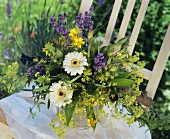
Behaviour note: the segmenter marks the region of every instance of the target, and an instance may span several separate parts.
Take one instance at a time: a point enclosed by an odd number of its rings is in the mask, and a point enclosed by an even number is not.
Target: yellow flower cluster
[[[89,118],[88,121],[88,126],[95,126],[97,122],[97,120],[92,119],[94,118]]]
[[[57,111],[57,117],[56,115],[57,119],[56,120],[54,119],[51,120],[50,127],[53,128],[55,133],[57,133],[57,134],[60,139],[64,139],[64,136],[66,136],[66,131],[68,128],[66,125],[66,118],[64,113],[62,109],[60,109],[58,113]],[[72,118],[69,124],[69,127],[73,128],[77,127],[77,124],[74,120],[74,116],[72,116]]]
[[[71,39],[73,42],[73,46],[78,46],[76,47],[81,48],[84,43],[85,45],[85,43],[82,37],[80,35],[79,37],[80,29],[76,28],[72,28],[74,29],[71,29],[69,35]]]
[[[53,47],[53,43],[47,43],[43,49],[42,48],[42,52],[45,52],[47,56],[51,56],[51,54],[49,50],[49,47]]]
[[[91,69],[85,69],[83,73],[83,77],[81,78],[82,82],[90,81],[91,77],[89,77],[93,74],[92,73]]]
[[[16,62],[11,65],[8,65],[7,70],[4,76],[5,77],[0,78],[0,82],[5,85],[6,85],[6,90],[7,88],[8,93],[11,93],[15,90],[16,84],[18,78],[17,74],[18,72],[19,64]]]

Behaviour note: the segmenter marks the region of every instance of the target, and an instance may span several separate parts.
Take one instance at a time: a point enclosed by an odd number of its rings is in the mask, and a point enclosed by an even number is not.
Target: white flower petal
[[[66,82],[60,81],[57,83],[53,83],[49,90],[50,90],[49,97],[49,98],[51,102],[52,103],[58,107],[65,106],[65,102],[66,100],[67,104],[69,104],[68,102],[72,103],[70,102],[72,102],[71,97],[72,99],[73,92],[70,87],[72,86],[69,84],[64,83]],[[62,96],[59,96],[57,92],[60,90],[64,90],[65,95],[61,97]]]
[[[84,54],[77,52],[73,51],[75,52],[68,53],[65,57],[64,61],[63,62],[63,67],[66,72],[72,76],[78,74],[76,73],[81,74],[82,74],[84,69],[84,66],[88,66],[87,60],[85,56],[82,55]],[[79,64],[75,66],[74,67],[71,63],[73,59],[75,59],[79,61]]]

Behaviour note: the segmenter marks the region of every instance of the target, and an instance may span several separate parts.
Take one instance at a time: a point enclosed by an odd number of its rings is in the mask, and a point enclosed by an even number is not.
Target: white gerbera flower
[[[70,84],[66,84],[65,82],[61,81],[57,82],[59,83],[53,83],[49,90],[50,90],[49,97],[50,101],[56,106],[59,107],[67,105],[65,104],[70,104],[72,102],[72,98],[71,100],[73,93],[73,91]]]
[[[85,68],[83,67],[88,65],[86,57],[82,55],[84,54],[77,52],[73,51],[75,52],[68,53],[65,57],[64,61],[63,62],[63,67],[68,74],[70,73],[71,76],[76,75],[78,72],[78,74],[82,74],[84,69]]]

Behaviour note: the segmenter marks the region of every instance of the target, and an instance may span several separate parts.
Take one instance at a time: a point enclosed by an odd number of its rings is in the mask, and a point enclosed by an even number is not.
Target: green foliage
[[[144,121],[145,121],[145,123],[149,128],[152,133],[154,133],[154,130],[165,130],[165,131],[170,129],[170,116],[169,114],[167,115],[164,113],[160,111],[156,111],[152,108],[151,107],[149,111],[145,111],[142,115],[142,116],[135,120],[139,121],[139,124],[141,120]]]
[[[137,41],[135,49],[137,51],[141,53],[140,59],[145,61],[146,63],[146,68],[152,70],[155,61],[162,43],[168,26],[170,22],[170,0],[150,0],[149,6],[146,13]],[[168,93],[170,86],[170,82],[169,78],[170,72],[170,60],[169,60],[166,65],[164,72],[155,97],[154,100],[154,109],[162,110],[162,111],[167,113],[165,114],[170,114],[168,106],[170,93]],[[100,28],[100,32],[102,32],[98,34],[102,35],[105,33],[108,20],[109,20],[110,12],[111,5],[115,2],[113,1],[106,1],[106,2],[103,6],[96,9],[96,13],[93,16],[94,22],[99,24],[96,26],[100,26],[98,29]],[[136,1],[132,16],[129,24],[128,25],[128,30],[126,34],[128,36],[131,32],[136,19],[139,8],[140,8],[141,0],[137,1]],[[127,1],[122,1],[123,5],[121,6],[121,10],[119,13],[117,23],[113,32],[113,36],[116,36],[121,23],[122,18],[126,7]],[[169,130],[159,131],[157,128],[153,134],[153,138],[156,139],[161,139],[170,138],[170,134]],[[146,85],[146,82],[144,82],[142,87],[140,88],[144,90]],[[97,5],[98,0],[95,0],[94,4]],[[108,15],[100,11],[107,11]],[[116,40],[112,39],[113,43]],[[103,18],[103,15],[107,16]]]
[[[113,80],[111,81],[116,83],[115,87],[125,87],[133,85],[135,82],[134,81],[130,79],[119,78],[117,79],[111,79]]]
[[[3,97],[5,97],[11,94],[16,91],[20,91],[21,87],[22,89],[25,84],[24,81],[24,79],[21,75],[19,78],[18,74],[19,64],[16,62],[11,65],[8,65],[7,69],[6,70],[2,76],[0,76],[0,92],[1,90],[3,94],[0,94],[3,96],[0,96],[0,98]],[[22,81],[24,82],[20,83],[22,79]]]
[[[57,17],[56,13],[61,14],[67,13],[68,17],[66,22],[68,27],[73,25],[75,23],[71,22],[70,22],[72,17],[75,13],[76,12],[71,12],[74,7],[76,9],[74,5],[72,4],[72,0],[70,0],[61,5],[60,2],[60,1],[51,0],[51,1],[44,0],[44,2],[42,6],[42,10],[39,11],[41,12],[37,12],[39,16],[38,17],[33,15],[32,10],[33,9],[35,5],[32,6],[30,5],[27,12],[28,16],[29,17],[25,20],[23,20],[24,25],[22,26],[21,35],[22,39],[21,40],[22,43],[19,46],[20,50],[25,53],[29,55],[36,56],[43,56],[42,49],[46,43],[47,42],[55,42],[54,38],[58,38],[57,35],[58,35],[54,28],[50,23],[50,18],[54,16]],[[48,3],[49,5],[46,4]]]
[[[65,107],[65,113],[67,126],[69,126],[70,122],[71,119],[73,114],[74,114],[74,110],[77,102],[77,98],[73,98],[73,101],[71,105],[67,104]]]
[[[20,60],[21,52],[27,53],[25,54],[36,56],[43,55],[41,52],[46,42],[52,42],[53,38],[56,34],[55,35],[55,31],[51,25],[50,26],[49,18],[53,16],[59,16],[55,13],[60,13],[61,10],[63,15],[64,12],[68,14],[68,23],[72,24],[71,19],[72,15],[77,14],[78,8],[77,4],[80,2],[78,0],[74,0],[75,4],[70,0],[66,2],[61,7],[60,1],[58,0],[22,0],[18,1],[14,0],[10,0],[11,5],[12,9],[12,15],[10,19],[7,16],[6,9],[7,11],[7,5],[6,7],[7,0],[0,0],[0,32],[3,36],[3,37],[0,41],[0,71],[1,71],[0,75],[4,76],[6,69],[7,71],[7,66],[16,61],[20,64]],[[60,50],[56,51],[56,55],[60,57],[62,56]],[[1,95],[1,98],[5,97],[9,93],[5,93],[5,95]],[[4,54],[5,54],[7,53],[6,57],[8,58],[4,59]],[[19,70],[28,70],[23,68]],[[3,94],[4,94],[5,89],[4,91],[3,89]]]

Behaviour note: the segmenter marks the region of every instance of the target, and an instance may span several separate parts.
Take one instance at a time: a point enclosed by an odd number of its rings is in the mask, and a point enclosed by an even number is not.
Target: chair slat
[[[84,14],[85,12],[89,10],[89,9],[92,4],[93,0],[82,0],[81,3],[80,7],[79,12],[80,13]]]
[[[128,51],[130,55],[132,55],[136,41],[141,27],[143,19],[144,19],[144,16],[146,12],[149,2],[149,0],[143,0],[141,5],[140,8],[136,21],[133,29],[129,43],[130,46],[128,47]]]
[[[163,42],[158,55],[157,59],[153,68],[152,73],[146,88],[146,91],[148,91],[148,95],[153,98],[154,98],[156,91],[162,75],[163,73],[166,62],[168,59],[170,51],[170,23],[167,31]]]
[[[144,79],[149,80],[152,73],[153,72],[145,68],[141,69],[139,69],[139,72],[144,75]]]
[[[115,1],[112,11],[108,25],[106,31],[105,36],[104,40],[105,39],[103,43],[103,47],[104,46],[108,45],[111,39],[111,38],[113,31],[113,30],[115,26],[119,11],[122,1],[123,0],[115,0]]]
[[[117,38],[117,41],[123,38],[124,36],[125,38],[125,33],[126,33],[129,21],[134,7],[135,3],[136,0],[128,0],[128,2],[125,12],[121,25],[119,31]]]

